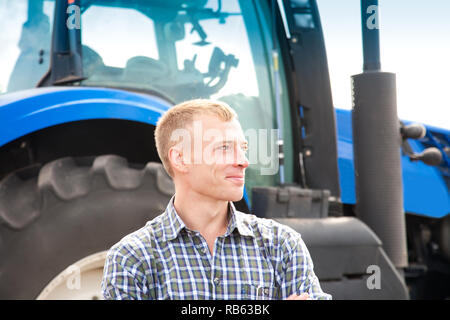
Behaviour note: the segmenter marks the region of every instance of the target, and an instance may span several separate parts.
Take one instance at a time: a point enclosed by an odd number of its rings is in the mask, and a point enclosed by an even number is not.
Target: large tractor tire
[[[126,159],[113,155],[106,155],[93,158],[64,158],[53,161],[38,169],[27,169],[7,175],[0,182],[0,299],[101,299],[100,284],[105,256],[108,249],[125,235],[144,226],[146,222],[163,212],[174,191],[173,182],[159,163],[149,163],[143,168],[131,167]]]

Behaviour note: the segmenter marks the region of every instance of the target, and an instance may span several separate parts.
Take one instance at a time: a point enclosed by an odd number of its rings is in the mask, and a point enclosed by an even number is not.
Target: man
[[[105,299],[289,299],[294,300],[315,299],[331,299],[330,295],[323,293],[318,280],[314,273],[310,255],[300,235],[292,229],[269,219],[264,219],[237,211],[231,201],[240,201],[243,195],[245,171],[249,164],[246,156],[247,142],[234,110],[224,103],[207,100],[192,100],[173,107],[159,120],[155,132],[157,150],[165,169],[173,179],[175,186],[175,194],[170,201],[165,212],[146,224],[143,228],[127,236],[111,248],[107,256],[102,284]]]

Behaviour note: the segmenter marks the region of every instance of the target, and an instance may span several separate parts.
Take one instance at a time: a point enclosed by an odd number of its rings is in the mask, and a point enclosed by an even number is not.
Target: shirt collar
[[[237,228],[238,232],[243,236],[248,236],[255,237],[254,233],[244,221],[241,215],[245,214],[246,213],[241,213],[236,210],[234,204],[230,200],[229,205],[229,216],[230,218],[227,230],[225,235],[227,236],[230,234]]]
[[[163,227],[164,236],[166,240],[171,240],[177,237],[178,233],[184,228],[186,227],[184,223],[177,213],[173,203],[174,203],[175,194],[170,200],[167,206],[166,210],[164,214],[162,223]]]
[[[162,222],[163,228],[164,236],[166,240],[172,240],[176,238],[181,230],[187,227],[179,216],[175,209],[174,204],[175,194],[170,200],[165,211]],[[225,236],[230,235],[236,228],[241,235],[255,237],[253,232],[246,223],[245,224],[241,216],[242,213],[236,210],[234,204],[229,200],[229,213],[229,221],[227,229]]]

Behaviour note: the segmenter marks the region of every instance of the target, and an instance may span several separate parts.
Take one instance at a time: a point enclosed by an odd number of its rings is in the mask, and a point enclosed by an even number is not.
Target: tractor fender
[[[156,125],[158,118],[172,106],[163,99],[154,96],[122,90],[106,88],[70,87],[49,87],[47,88],[37,88],[8,94],[1,97],[0,102],[0,117],[2,124],[0,139],[0,147],[18,138],[38,130],[52,126],[75,121],[93,119],[118,119],[136,121]]]

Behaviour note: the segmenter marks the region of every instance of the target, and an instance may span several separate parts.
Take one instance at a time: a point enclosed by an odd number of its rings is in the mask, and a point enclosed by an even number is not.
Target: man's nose
[[[244,167],[242,168],[247,168],[249,164],[249,163],[248,159],[247,159],[245,151],[239,149],[236,154],[235,161],[234,165]]]

